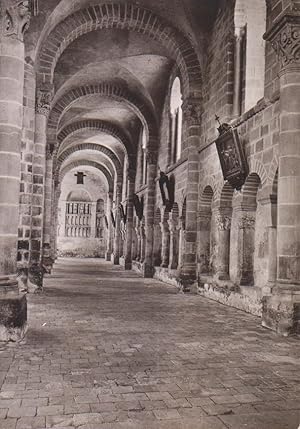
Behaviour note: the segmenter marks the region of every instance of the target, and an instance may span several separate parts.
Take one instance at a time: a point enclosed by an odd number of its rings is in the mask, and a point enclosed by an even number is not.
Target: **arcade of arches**
[[[284,335],[300,332],[300,19],[300,0],[179,0],[142,0],[138,2],[103,0],[1,0],[0,21],[0,340],[23,337],[26,327],[26,293],[42,292],[44,276],[50,273],[59,256],[99,257],[149,278],[153,277],[176,286],[184,293],[195,293],[261,317],[264,326]],[[241,186],[235,186],[223,171],[235,161],[231,151],[224,149],[224,166],[217,148],[219,131],[225,124],[234,137],[247,170]]]

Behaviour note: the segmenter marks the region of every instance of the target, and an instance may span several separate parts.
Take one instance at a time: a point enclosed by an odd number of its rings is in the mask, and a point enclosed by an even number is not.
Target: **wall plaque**
[[[236,129],[233,129],[229,124],[223,124],[218,128],[219,136],[216,142],[217,149],[223,174],[224,180],[229,182],[234,189],[240,190],[245,182],[249,170],[248,169],[247,160]]]

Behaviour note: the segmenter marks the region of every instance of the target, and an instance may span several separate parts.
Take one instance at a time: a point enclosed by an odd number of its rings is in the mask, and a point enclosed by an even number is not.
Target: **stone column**
[[[115,205],[116,203],[115,219],[115,223],[116,223],[114,240],[113,257],[113,261],[114,265],[118,265],[119,264],[120,254],[120,236],[121,232],[120,231],[120,227],[121,219],[119,206],[121,201],[122,195],[122,184],[118,183],[116,187],[116,198]]]
[[[168,220],[163,220],[160,225],[161,225],[162,241],[162,260],[161,267],[166,269],[169,265],[170,253],[170,234],[169,225],[167,221]]]
[[[90,224],[91,229],[91,233],[90,238],[96,238],[96,218],[97,202],[92,202],[91,207],[91,226]]]
[[[33,171],[32,213],[31,236],[30,261],[29,270],[29,291],[33,292],[37,290],[42,290],[44,270],[43,263],[44,233],[45,233],[44,224],[46,220],[45,215],[45,206],[49,203],[48,199],[49,195],[45,196],[46,188],[46,180],[48,186],[51,186],[49,182],[52,181],[52,172],[47,170],[46,154],[47,136],[47,120],[50,110],[50,105],[52,98],[53,88],[49,86],[37,88],[36,101],[35,132]],[[50,243],[45,241],[46,253],[50,252]],[[51,158],[49,151],[47,157]],[[46,216],[49,217],[49,212]]]
[[[217,248],[216,277],[219,280],[229,280],[229,268],[230,246],[230,238],[231,220],[231,216],[223,213],[216,214],[216,223],[218,230]]]
[[[233,105],[233,116],[237,117],[240,116],[241,112],[242,87],[242,77],[241,73],[242,67],[242,51],[245,35],[245,26],[239,27],[235,29],[235,37],[234,60],[234,82]]]
[[[51,229],[52,211],[51,209],[53,201],[53,177],[52,173],[53,165],[53,158],[48,150],[46,153],[46,170],[45,187],[44,210],[43,238],[43,267],[47,272],[51,272],[53,261],[51,253]]]
[[[132,263],[133,231],[133,217],[134,211],[133,202],[135,186],[135,181],[136,171],[134,170],[128,169],[128,189],[127,212],[126,235],[126,241],[125,264],[125,270],[132,270]]]
[[[16,276],[17,270],[17,252],[20,181],[21,137],[23,118],[24,61],[24,54],[23,33],[28,28],[30,20],[29,3],[12,0],[1,0],[0,15],[0,141],[0,341],[18,340],[25,334],[27,322],[27,311],[26,296],[19,293]]]
[[[137,227],[135,228],[136,232],[137,240],[137,251],[136,260],[139,261],[140,261],[141,257],[141,244],[140,227],[140,220],[138,220]]]
[[[157,151],[147,150],[147,184],[146,207],[145,219],[146,227],[146,235],[145,258],[143,268],[143,274],[145,278],[150,278],[154,275],[153,252],[154,225],[154,216],[155,196],[156,184],[155,180],[157,171]]]
[[[277,227],[275,226],[269,226],[268,229],[268,243],[269,247],[268,252],[269,257],[268,276],[268,281],[271,285],[275,285],[277,277],[277,251],[276,253],[277,247]]]
[[[140,253],[140,261],[142,264],[145,260],[146,241],[145,227],[145,223],[144,219],[143,219],[140,224],[140,243],[141,248]]]
[[[211,213],[204,212],[200,212],[198,220],[199,230],[198,250],[197,248],[198,256],[198,263],[199,265],[198,270],[200,275],[203,274],[207,275],[210,274],[210,247],[211,225],[211,220],[212,216]]]
[[[178,265],[178,259],[179,239],[178,219],[174,218],[172,214],[170,214],[170,218],[168,222],[169,226],[170,236],[170,242],[169,263],[169,269],[173,270],[177,269]]]
[[[185,228],[184,221],[181,217],[180,219],[179,224],[179,245],[178,262],[178,269],[181,270],[183,261],[183,257],[185,252]]]
[[[113,232],[113,227],[111,219],[112,202],[113,198],[113,193],[109,191],[107,201],[107,217],[108,227],[107,242],[107,246],[106,255],[105,257],[106,261],[111,261],[112,250]]]
[[[238,244],[238,254],[239,260],[238,264],[239,274],[239,284],[242,286],[254,286],[253,267],[254,262],[255,234],[255,213],[249,213],[242,211],[241,212],[238,224],[239,233]]]
[[[265,36],[266,41],[271,42],[278,56],[279,63],[280,89],[280,113],[279,171],[278,180],[278,218],[277,241],[277,286],[272,297],[267,297],[263,308],[263,324],[285,335],[300,332],[300,202],[300,144],[300,62],[300,15],[296,12],[284,15]]]
[[[200,125],[201,127],[202,104],[201,99],[193,98],[189,98],[183,101],[183,113],[184,138],[183,147],[183,156],[186,152],[188,158],[187,167],[186,203],[186,221],[185,244],[185,252],[181,269],[180,276],[183,286],[183,290],[189,291],[192,284],[196,281],[197,275],[197,223],[198,198],[199,186],[199,159],[198,152],[201,132]]]

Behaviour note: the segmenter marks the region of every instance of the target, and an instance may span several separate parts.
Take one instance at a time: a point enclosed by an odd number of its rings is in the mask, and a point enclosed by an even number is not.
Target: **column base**
[[[27,302],[25,294],[19,294],[18,287],[18,283],[15,279],[11,279],[8,277],[1,277],[0,280],[0,341],[20,341],[26,333],[27,327]]]
[[[132,270],[132,261],[127,261],[125,260],[124,268],[127,272],[128,271]]]
[[[50,257],[45,257],[47,258],[43,258],[43,264],[42,268],[45,273],[50,274],[51,274],[52,269],[54,264],[54,260]]]
[[[284,288],[283,291],[278,285],[271,296],[265,296],[263,299],[263,308],[262,325],[284,336],[300,334],[300,290],[296,290]]]
[[[113,255],[112,257],[112,261],[114,265],[119,265],[120,261],[120,257],[117,255]]]
[[[240,280],[239,285],[242,286],[253,286],[254,284],[254,279],[252,274],[246,275],[248,274],[244,274]]]
[[[31,293],[39,293],[43,291],[43,280],[44,272],[43,268],[39,265],[33,265],[29,268],[28,285],[28,292]]]
[[[28,290],[28,268],[18,268],[17,271],[17,278],[19,290],[22,292],[27,292]]]
[[[142,268],[142,274],[144,278],[153,278],[155,270],[152,264],[143,263]]]
[[[217,272],[214,277],[215,280],[218,281],[225,281],[230,280],[229,274],[225,272]]]
[[[108,251],[105,255],[105,260],[109,262],[111,261],[112,254],[109,252]]]

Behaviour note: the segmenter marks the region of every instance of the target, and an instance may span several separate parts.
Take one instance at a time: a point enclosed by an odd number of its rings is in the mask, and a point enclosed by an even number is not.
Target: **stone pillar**
[[[30,15],[28,2],[23,2],[12,0],[2,0],[0,10],[0,140],[0,341],[17,340],[21,339],[25,333],[27,322],[27,309],[26,296],[19,293],[16,276],[17,270],[17,253],[19,206],[20,180],[21,146],[21,136],[23,120],[24,59],[24,53],[23,34],[29,25]]]
[[[280,110],[281,114],[280,123],[278,194],[278,218],[277,241],[277,284],[272,297],[266,297],[263,310],[263,325],[276,330],[284,335],[288,335],[296,332],[300,334],[300,208],[300,159],[300,59],[299,55],[300,45],[300,16],[295,10],[294,14],[284,15],[265,36],[266,40],[270,42],[278,54],[280,83]]]
[[[51,231],[52,211],[51,209],[53,201],[53,177],[52,173],[53,165],[53,158],[48,150],[46,153],[46,170],[45,187],[44,210],[43,238],[43,267],[47,272],[51,272],[53,261],[51,253]]]
[[[140,261],[141,257],[141,244],[140,227],[140,220],[138,220],[137,227],[135,228],[136,232],[137,240],[137,251],[136,260],[139,261]]]
[[[51,249],[51,253],[53,262],[57,259],[57,245],[58,239],[57,235],[58,227],[58,219],[59,201],[61,193],[61,189],[60,184],[58,184],[53,194],[52,209],[51,235],[50,245]],[[65,212],[63,218],[63,226],[62,224],[63,231],[63,235],[65,232]],[[64,211],[66,206],[64,203]]]
[[[153,253],[154,224],[154,216],[155,196],[156,184],[155,180],[157,171],[157,151],[147,150],[147,184],[146,207],[145,221],[146,225],[146,235],[145,258],[143,268],[143,274],[145,278],[152,278],[154,274]]]
[[[255,213],[249,213],[242,211],[241,212],[238,224],[239,233],[238,242],[238,254],[239,260],[238,264],[239,276],[239,284],[242,286],[254,286],[253,268],[254,260],[255,236]]]
[[[105,257],[106,261],[111,261],[112,249],[113,245],[112,240],[113,242],[113,227],[111,219],[112,202],[113,198],[113,193],[109,191],[107,201],[107,217],[108,227],[107,242],[107,246],[106,255]]]
[[[174,270],[178,268],[178,259],[179,239],[178,219],[174,218],[172,214],[170,214],[170,218],[168,222],[169,226],[170,236],[170,242],[169,263],[169,269]]]
[[[198,270],[200,275],[202,274],[206,275],[210,274],[211,269],[210,268],[210,250],[211,222],[212,217],[211,213],[204,212],[200,212],[198,219],[199,231],[198,250],[197,248],[198,254],[198,265],[199,263]]]
[[[156,267],[161,265],[162,261],[161,257],[162,253],[162,242],[161,238],[162,236],[161,232],[161,228],[159,224],[156,224],[154,227],[154,266]]]
[[[122,184],[118,183],[116,187],[116,199],[115,204],[116,208],[115,215],[115,225],[116,223],[114,240],[113,257],[113,261],[114,265],[118,265],[119,264],[120,254],[120,227],[121,219],[119,206],[121,201],[122,195]]]
[[[242,86],[242,77],[241,73],[242,67],[242,50],[244,41],[245,33],[245,27],[240,27],[235,29],[235,38],[234,61],[234,82],[233,105],[233,116],[237,117],[240,116],[241,112]]]
[[[96,218],[97,202],[92,202],[91,207],[91,236],[89,237],[93,238],[96,238]]]
[[[31,243],[30,255],[29,278],[29,291],[42,290],[44,270],[43,263],[44,233],[46,232],[44,226],[46,220],[45,215],[45,207],[48,202],[49,195],[45,196],[46,188],[46,181],[49,188],[52,181],[52,172],[47,170],[46,152],[47,138],[47,120],[50,109],[50,105],[52,98],[53,88],[49,86],[37,88],[36,101],[35,130],[34,155],[33,166],[33,182],[32,205]],[[46,253],[50,252],[50,243],[45,241]],[[47,157],[51,158],[49,151]],[[52,266],[50,262],[49,268]],[[49,213],[46,214],[49,218]]]
[[[219,213],[216,217],[216,224],[218,229],[217,250],[216,273],[216,278],[219,280],[229,280],[229,269],[230,247],[230,238],[231,220],[231,216],[223,213]]]
[[[185,227],[184,223],[185,223],[182,218],[180,218],[179,225],[179,244],[178,263],[178,269],[181,270],[183,261],[183,257],[185,252]]]
[[[197,242],[197,219],[199,183],[199,159],[198,152],[201,132],[200,125],[201,127],[202,104],[201,99],[193,98],[187,98],[183,104],[183,114],[184,142],[183,146],[184,150],[187,154],[187,176],[186,199],[186,221],[185,244],[185,252],[181,269],[180,276],[183,286],[183,290],[189,291],[192,284],[196,281],[197,275],[197,258],[196,254]]]
[[[277,277],[277,227],[275,226],[269,226],[268,229],[268,243],[269,247],[268,252],[269,257],[268,276],[268,281],[271,285],[275,285]]]
[[[144,219],[143,219],[140,224],[140,247],[141,245],[140,254],[140,261],[142,264],[145,260],[146,241],[145,227],[145,223]]]
[[[162,243],[162,260],[161,267],[166,269],[169,265],[170,253],[170,233],[168,221],[164,219],[161,223]]]
[[[126,241],[125,264],[125,270],[131,270],[132,268],[133,234],[133,217],[134,211],[133,202],[135,186],[135,178],[136,174],[135,170],[128,169],[128,189],[127,212],[126,235]]]

